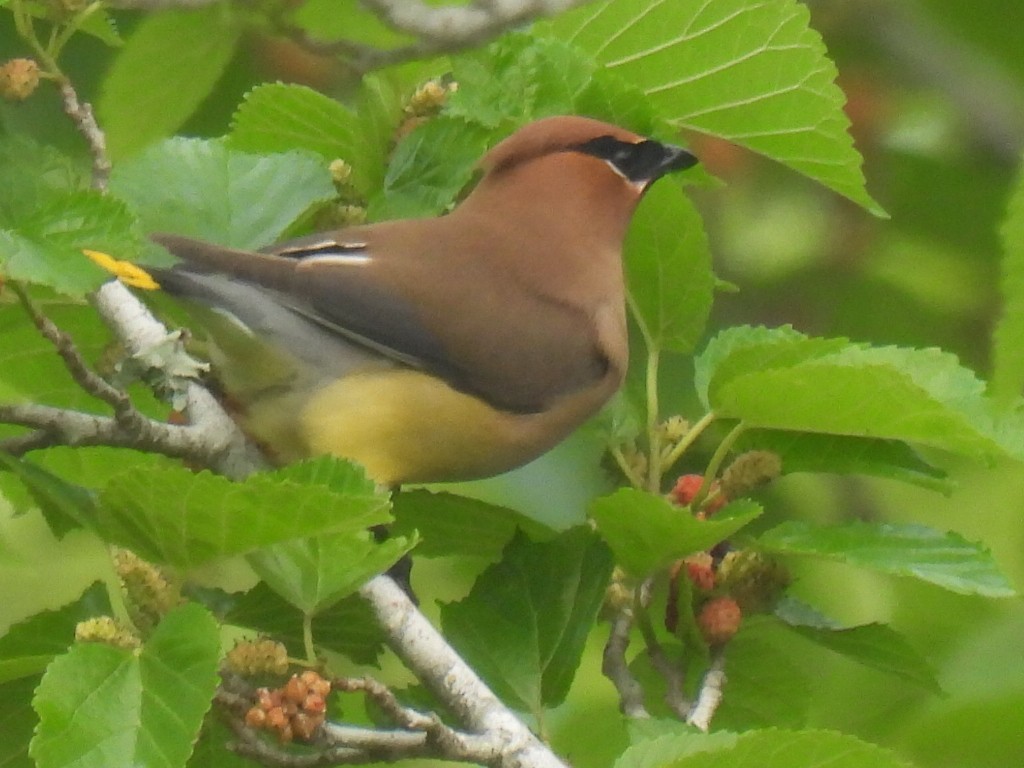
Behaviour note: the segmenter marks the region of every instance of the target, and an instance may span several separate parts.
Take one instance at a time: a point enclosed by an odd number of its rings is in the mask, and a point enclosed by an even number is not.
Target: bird
[[[698,163],[689,151],[592,118],[565,115],[545,118],[524,125],[487,151],[479,162],[480,180],[450,212],[431,218],[390,220],[301,237],[254,251],[234,249],[174,234],[158,233],[151,237],[181,261],[154,274],[164,291],[201,308],[209,341],[209,360],[242,428],[281,463],[327,454],[357,461],[382,486],[459,481],[493,476],[526,464],[555,446],[600,409],[620,387],[627,369],[628,345],[622,246],[633,212],[646,190],[663,175]]]

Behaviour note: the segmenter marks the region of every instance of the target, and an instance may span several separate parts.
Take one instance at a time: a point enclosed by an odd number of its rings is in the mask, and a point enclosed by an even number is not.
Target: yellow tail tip
[[[105,253],[93,250],[83,249],[82,253],[100,267],[113,275],[126,285],[144,290],[159,290],[160,286],[150,274],[139,266],[126,261],[116,259]]]

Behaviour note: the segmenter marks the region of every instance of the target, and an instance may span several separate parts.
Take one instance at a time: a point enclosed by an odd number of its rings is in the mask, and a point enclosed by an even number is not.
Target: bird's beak
[[[692,167],[699,162],[698,158],[687,150],[681,147],[666,144],[662,145],[664,150],[664,155],[661,163],[655,166],[652,173],[652,179],[655,179],[667,173],[679,170],[684,170]]]

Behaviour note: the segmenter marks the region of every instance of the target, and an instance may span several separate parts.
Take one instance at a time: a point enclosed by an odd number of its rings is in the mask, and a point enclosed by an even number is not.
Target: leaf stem
[[[691,507],[695,510],[699,509],[707,498],[713,481],[717,476],[718,472],[736,441],[748,427],[744,422],[740,421],[726,436],[718,446],[707,467],[699,490],[691,502]]]
[[[43,65],[43,70],[59,79],[65,78],[49,50],[40,43],[31,14],[22,0],[14,0],[11,4],[11,11],[14,17],[15,27],[17,33],[30,47]]]
[[[636,624],[640,631],[647,648],[656,652],[660,651],[661,646],[650,618],[646,596],[650,588],[649,582],[645,582],[636,588],[633,603],[633,612]]]
[[[647,490],[653,493],[658,493],[660,489],[662,473],[661,454],[661,446],[662,434],[659,428],[659,403],[658,380],[660,361],[660,354],[658,348],[649,344],[648,349],[646,367],[647,434],[649,455],[648,467]]]
[[[609,447],[609,451],[620,470],[630,483],[632,487],[640,489],[644,487],[644,478],[634,470],[626,458],[622,451],[621,446],[613,444]]]
[[[312,626],[313,614],[308,612],[304,612],[303,617],[302,626],[304,649],[309,663],[313,665],[316,661],[316,654],[313,636],[313,630]]]
[[[687,433],[667,454],[663,460],[663,471],[670,469],[701,435],[706,428],[712,424],[716,417],[715,412],[711,411],[706,414],[695,424],[691,428]]]

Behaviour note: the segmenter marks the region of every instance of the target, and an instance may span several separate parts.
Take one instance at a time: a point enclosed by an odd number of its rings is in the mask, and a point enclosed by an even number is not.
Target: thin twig
[[[423,39],[450,45],[462,45],[479,43],[515,25],[543,16],[551,15],[567,10],[583,0],[505,0],[498,2],[445,6],[434,6],[418,0],[363,0],[363,5],[394,29]]]
[[[99,190],[106,191],[112,164],[107,153],[105,135],[96,122],[91,104],[81,101],[71,82],[62,76],[59,80],[59,88],[65,113],[70,117],[87,142],[93,162],[92,177],[92,188]]]
[[[650,619],[649,610],[653,581],[649,578],[639,587],[634,605],[634,610],[638,626],[644,639],[646,652],[652,666],[666,682],[665,702],[678,717],[685,718],[690,712],[690,704],[685,695],[685,672],[680,663],[672,660],[665,651],[658,639]]]
[[[373,610],[390,646],[419,680],[429,687],[465,727],[473,733],[491,737],[498,748],[496,755],[486,763],[501,768],[564,768],[564,764],[509,710],[503,705],[478,676],[445,641],[438,632],[415,607],[408,595],[387,576],[377,576],[369,581],[359,592]]]
[[[629,670],[626,652],[628,648],[633,621],[632,611],[624,606],[617,611],[610,622],[611,626],[609,637],[604,649],[602,661],[602,672],[614,685],[619,696],[619,708],[625,717],[633,719],[650,718],[644,704],[644,692],[642,686]]]
[[[258,732],[245,724],[244,715],[255,699],[255,689],[243,678],[224,669],[216,700],[229,716],[228,721],[238,740],[231,749],[267,765],[288,767],[395,761],[423,757],[490,765],[504,765],[501,734],[461,732],[445,724],[433,713],[422,713],[402,705],[388,687],[371,678],[342,678],[331,681],[332,689],[344,692],[363,692],[377,703],[386,715],[399,725],[399,729],[362,727],[329,722],[325,723],[309,746],[316,751],[299,754],[286,750],[259,736]]]
[[[724,671],[725,657],[723,649],[719,648],[712,651],[712,658],[708,669],[702,681],[700,690],[693,708],[686,719],[687,723],[696,727],[705,732],[709,730],[712,719],[723,698],[723,691],[727,678]]]
[[[185,392],[185,411],[191,426],[175,428],[187,430],[189,444],[180,446],[182,450],[192,450],[189,454],[178,453],[179,448],[173,444],[166,446],[160,441],[151,449],[169,455],[177,455],[209,467],[228,477],[239,479],[266,466],[266,461],[240,430],[213,395],[197,383],[188,383]],[[140,357],[147,351],[164,343],[168,335],[167,329],[153,317],[146,306],[120,282],[113,281],[101,287],[91,298],[106,323],[114,332],[129,354]],[[168,431],[164,437],[172,437],[176,432]],[[173,425],[160,425],[167,429]]]
[[[150,420],[135,408],[126,392],[112,385],[94,371],[79,351],[72,338],[58,327],[47,317],[40,312],[22,288],[15,283],[10,286],[17,296],[21,305],[43,337],[51,343],[74,381],[87,393],[111,406],[114,411],[116,422],[128,433],[144,433]]]
[[[608,449],[620,470],[633,488],[644,488],[644,478],[639,474],[635,470],[628,460],[623,451],[621,446],[612,444]]]

